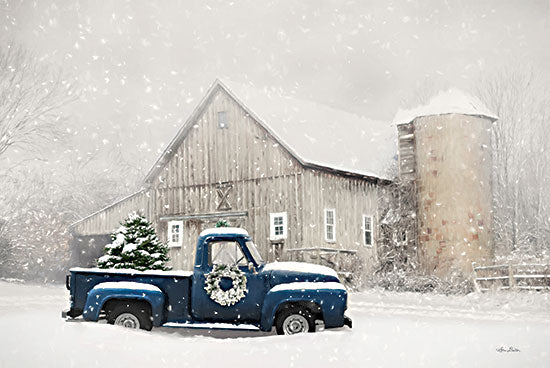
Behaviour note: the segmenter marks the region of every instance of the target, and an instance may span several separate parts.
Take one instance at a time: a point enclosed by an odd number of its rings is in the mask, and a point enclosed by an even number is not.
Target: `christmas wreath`
[[[204,288],[211,299],[215,302],[223,306],[231,306],[239,302],[243,298],[245,297],[247,290],[246,286],[247,282],[246,276],[244,274],[237,266],[219,265],[214,265],[212,272],[207,274]],[[223,277],[232,278],[232,287],[229,289],[224,291],[220,286],[220,282]]]

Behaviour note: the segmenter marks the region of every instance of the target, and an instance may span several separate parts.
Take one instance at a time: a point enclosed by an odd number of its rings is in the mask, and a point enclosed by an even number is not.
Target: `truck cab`
[[[317,324],[323,323],[325,328],[351,326],[351,320],[344,315],[347,305],[347,291],[340,282],[335,271],[327,267],[307,263],[285,262],[265,263],[248,233],[241,228],[216,228],[203,231],[197,239],[195,264],[192,272],[180,271],[148,271],[87,269],[73,268],[67,279],[67,285],[71,293],[71,308],[65,315],[73,318],[83,315],[84,320],[97,321],[102,315],[111,323],[128,327],[148,329],[170,322],[190,324],[207,323],[251,324],[263,331],[270,331],[274,326],[279,334],[290,334],[315,331]]]

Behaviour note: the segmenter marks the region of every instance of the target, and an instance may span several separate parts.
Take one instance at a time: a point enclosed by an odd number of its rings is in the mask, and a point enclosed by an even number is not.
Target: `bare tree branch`
[[[481,79],[476,87],[477,95],[499,116],[499,120],[493,124],[492,133],[494,214],[494,231],[498,250],[501,255],[515,253],[530,254],[534,256],[549,256],[550,242],[548,222],[550,215],[550,197],[545,189],[550,182],[550,127],[548,118],[550,117],[550,100],[544,86],[537,84],[537,75],[533,69],[522,66],[502,69],[486,75]]]
[[[21,47],[11,44],[0,50],[0,157],[8,151],[17,147],[28,152],[37,151],[47,142],[59,137],[62,132],[61,128],[64,117],[61,108],[77,99],[74,86],[68,81],[64,79],[62,72],[53,70],[50,66],[42,64],[31,54]]]

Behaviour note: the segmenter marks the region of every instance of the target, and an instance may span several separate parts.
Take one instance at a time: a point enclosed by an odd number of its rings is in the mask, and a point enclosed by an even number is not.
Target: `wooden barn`
[[[352,262],[359,262],[362,268],[371,269],[376,261],[377,226],[379,213],[378,202],[380,192],[388,181],[384,175],[396,152],[395,128],[386,123],[374,121],[326,106],[286,96],[279,91],[267,90],[216,80],[145,178],[142,190],[87,217],[72,225],[74,264],[92,266],[109,240],[109,235],[130,212],[139,211],[154,223],[160,238],[169,244],[172,267],[176,269],[191,269],[194,261],[195,240],[202,229],[214,226],[217,221],[226,220],[229,224],[247,229],[258,246],[265,260],[302,260],[329,265],[346,272]]]

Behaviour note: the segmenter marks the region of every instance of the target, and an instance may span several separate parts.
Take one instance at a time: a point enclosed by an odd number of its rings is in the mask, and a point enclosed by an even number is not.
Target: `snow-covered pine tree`
[[[98,268],[132,269],[141,271],[148,270],[166,270],[171,269],[165,264],[169,260],[168,253],[168,247],[158,240],[155,230],[150,222],[144,217],[137,213],[130,213],[128,218],[121,222],[121,226],[111,235],[112,243],[105,246],[105,254],[98,259]]]
[[[215,225],[216,228],[225,227],[230,227],[229,223],[225,220],[219,220]]]

